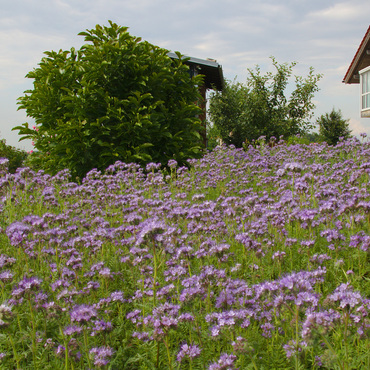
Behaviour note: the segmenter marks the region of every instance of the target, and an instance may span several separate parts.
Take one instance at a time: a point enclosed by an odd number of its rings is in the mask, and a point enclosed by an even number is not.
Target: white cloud
[[[332,6],[309,13],[309,18],[322,20],[335,21],[350,21],[355,19],[365,11],[370,6],[367,4],[359,3],[355,1],[349,2],[344,2],[336,4]]]
[[[228,42],[222,37],[222,33],[218,32],[210,32],[206,34],[201,36],[200,36],[194,46],[194,49],[199,51],[200,52],[204,55],[208,53],[212,53],[216,50],[222,50],[223,53],[227,55],[230,50],[230,46]]]

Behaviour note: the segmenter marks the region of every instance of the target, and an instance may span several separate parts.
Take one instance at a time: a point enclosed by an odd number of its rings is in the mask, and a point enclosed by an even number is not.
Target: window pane
[[[365,73],[360,77],[362,77],[361,82],[362,80],[362,93],[363,95],[366,91],[367,79],[367,74]]]
[[[370,107],[370,93],[366,94],[365,93],[362,97],[362,109],[369,109]]]
[[[370,92],[370,71],[366,72],[361,75],[361,81],[362,94]]]
[[[362,110],[366,109],[370,109],[370,70],[367,71],[361,74],[361,108]]]

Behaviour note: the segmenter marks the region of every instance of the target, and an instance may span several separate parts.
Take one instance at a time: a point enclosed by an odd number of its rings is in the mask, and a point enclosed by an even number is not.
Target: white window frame
[[[361,110],[361,116],[364,117],[370,117],[370,66],[359,71],[360,79],[360,94],[361,98],[360,102]],[[363,84],[365,83],[366,85]]]

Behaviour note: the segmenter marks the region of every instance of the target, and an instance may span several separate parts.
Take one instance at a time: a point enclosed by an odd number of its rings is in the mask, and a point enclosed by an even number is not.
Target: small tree
[[[150,162],[166,163],[170,159],[174,159],[180,164],[184,164],[188,158],[196,157],[201,154],[200,121],[197,117],[201,110],[195,103],[200,97],[197,88],[202,82],[202,76],[190,77],[188,68],[184,63],[184,59],[178,53],[178,59],[173,60],[167,56],[168,50],[160,48],[129,34],[126,28],[110,22],[109,28],[97,25],[95,29],[80,33],[88,44],[82,46],[77,52],[73,47],[70,51],[48,52],[36,68],[25,76],[34,80],[34,88],[25,92],[25,96],[19,98],[19,109],[26,109],[27,115],[35,119],[36,125],[34,130],[26,123],[15,128],[24,139],[32,139],[45,169],[53,173],[64,168],[69,168],[74,176],[82,177],[92,168],[104,169],[117,160],[138,162],[144,164]]]
[[[314,74],[313,67],[306,78],[295,76],[295,88],[288,99],[284,94],[296,63],[280,64],[272,57],[272,63],[276,70],[275,74],[270,72],[262,75],[259,66],[254,70],[248,68],[249,76],[246,85],[239,83],[226,83],[225,89],[221,92],[216,92],[211,95],[209,112],[211,119],[219,130],[222,140],[227,144],[233,144],[240,148],[245,140],[252,141],[264,136],[268,139],[273,136],[277,138],[281,136],[287,137],[308,132],[312,127],[310,120],[314,106],[312,100],[318,89],[317,84],[322,75]]]
[[[241,147],[246,138],[253,136],[253,127],[244,123],[247,121],[246,114],[248,110],[248,96],[249,90],[241,84],[234,81],[233,83],[225,81],[225,84],[222,92],[218,91],[212,93],[210,99],[209,113],[213,126],[211,124],[208,126],[212,127],[213,132],[219,134],[222,140],[226,144],[233,144],[239,147]]]
[[[327,142],[330,145],[336,145],[341,137],[344,139],[348,139],[351,135],[351,131],[349,128],[349,120],[344,119],[340,110],[336,111],[333,107],[332,112],[321,115],[317,120],[317,124],[319,125],[319,132],[323,140]]]

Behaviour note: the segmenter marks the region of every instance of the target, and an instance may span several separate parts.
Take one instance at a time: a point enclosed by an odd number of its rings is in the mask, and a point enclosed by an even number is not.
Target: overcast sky
[[[19,137],[11,128],[31,120],[26,117],[25,111],[17,111],[17,99],[26,90],[32,88],[32,80],[26,79],[25,75],[38,65],[45,51],[78,48],[84,43],[83,37],[76,35],[81,31],[94,28],[96,24],[108,25],[108,20],[127,27],[132,35],[139,36],[153,44],[197,58],[214,58],[222,65],[225,79],[243,82],[247,79],[247,69],[259,65],[263,73],[271,70],[271,55],[280,63],[296,61],[295,74],[305,76],[311,66],[325,77],[319,82],[320,92],[315,95],[315,117],[335,109],[341,109],[344,117],[350,119],[350,126],[356,136],[362,132],[370,133],[370,118],[361,120],[359,106],[359,85],[344,85],[342,80],[369,25],[370,0],[167,0],[0,0],[0,138],[5,138],[7,143],[28,150],[32,148],[30,143],[18,142]]]

